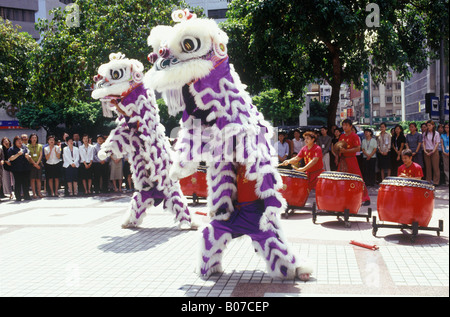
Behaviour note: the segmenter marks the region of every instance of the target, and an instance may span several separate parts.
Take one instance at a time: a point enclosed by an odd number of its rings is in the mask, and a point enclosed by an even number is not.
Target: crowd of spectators
[[[5,137],[1,140],[0,155],[0,198],[8,197],[17,201],[43,198],[45,191],[47,197],[72,196],[91,195],[112,192],[132,191],[133,187],[129,165],[127,157],[119,158],[112,156],[103,160],[99,159],[98,154],[101,145],[107,138],[98,134],[94,142],[88,135],[70,134],[64,133],[62,142],[53,135],[48,136],[45,144],[40,143],[37,134],[27,135],[15,136],[12,141]]]
[[[361,138],[361,148],[357,155],[358,163],[367,187],[377,186],[386,176],[397,176],[398,168],[403,164],[401,156],[404,150],[411,149],[413,161],[422,167],[424,175],[423,179],[437,186],[449,183],[449,123],[436,125],[431,119],[418,127],[414,122],[409,125],[409,133],[405,134],[402,126],[398,124],[388,132],[386,123],[379,124],[377,132],[367,128],[360,132],[353,126],[354,132]],[[330,128],[324,127],[313,131],[316,135],[316,143],[322,150],[324,171],[337,171],[338,167],[334,145],[338,142],[343,130],[336,126]],[[303,138],[304,131],[300,129],[293,129],[289,131],[279,131],[278,140],[274,145],[278,153],[278,158],[280,163],[297,155],[305,144]]]
[[[59,197],[63,192],[65,196],[91,195],[112,192],[133,191],[133,186],[127,157],[119,158],[113,155],[101,161],[98,156],[101,145],[107,138],[99,134],[94,141],[87,135],[74,134],[70,136],[65,132],[62,142],[53,135],[48,136],[45,144],[39,142],[38,135],[34,134],[14,137],[12,141],[5,137],[1,140],[0,153],[0,198],[8,197],[17,201],[44,198],[43,191],[47,197]],[[413,162],[418,164],[422,167],[425,180],[437,186],[449,183],[449,123],[436,125],[430,120],[419,127],[414,123],[409,124],[409,132],[405,135],[401,125],[397,125],[388,132],[385,123],[380,124],[375,134],[370,128],[360,132],[353,128],[361,140],[361,148],[357,155],[358,163],[367,187],[375,186],[388,176],[397,176],[398,168],[402,164],[401,155],[404,149],[411,149]],[[337,155],[333,146],[338,142],[343,130],[334,125],[329,131],[326,126],[314,132],[316,136],[315,141],[322,151],[324,171],[338,171]],[[305,145],[302,129],[294,129],[288,132],[282,131],[278,133],[278,141],[275,145],[280,163],[297,155]],[[301,160],[298,166],[302,166]]]

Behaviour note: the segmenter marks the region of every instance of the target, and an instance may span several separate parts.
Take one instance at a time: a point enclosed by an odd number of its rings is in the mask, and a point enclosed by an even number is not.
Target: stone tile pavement
[[[330,296],[449,296],[448,188],[438,188],[434,215],[429,226],[436,226],[439,219],[444,220],[444,230],[438,238],[435,232],[421,232],[413,244],[408,233],[395,229],[379,228],[376,238],[372,234],[371,223],[362,218],[350,219],[352,227],[346,228],[343,221],[334,217],[319,217],[313,225],[310,211],[302,210],[281,220],[287,239],[299,256],[308,258],[316,268],[311,280],[307,282],[273,279],[265,273],[265,263],[253,250],[250,239],[246,237],[234,240],[229,245],[224,256],[224,272],[204,280],[193,273],[197,258],[198,231],[181,231],[174,224],[172,215],[164,212],[159,208],[152,208],[139,229],[120,229],[121,217],[128,207],[130,196],[125,194],[77,198],[50,198],[18,203],[4,199],[0,204],[0,297],[62,296],[129,297],[299,297]],[[351,240],[377,245],[380,250],[374,251],[349,244]],[[371,189],[372,207],[376,216],[376,189]],[[206,205],[191,206],[191,212],[206,212]],[[207,217],[195,215],[198,222],[207,224]],[[312,204],[314,197],[310,196],[307,206]],[[360,213],[366,212],[363,206]]]

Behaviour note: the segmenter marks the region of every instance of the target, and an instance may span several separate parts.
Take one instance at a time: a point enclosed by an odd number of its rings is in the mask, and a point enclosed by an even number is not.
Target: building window
[[[391,83],[387,83],[386,85],[386,89],[388,90],[392,90],[392,84]]]
[[[373,112],[373,117],[377,117],[378,116],[378,112],[379,111],[375,110]]]
[[[214,10],[208,10],[208,17],[214,19],[225,19],[226,17],[226,11],[227,13],[228,9],[216,9]]]
[[[378,96],[373,96],[372,102],[375,104],[379,104],[380,102],[380,97]]]
[[[393,110],[388,109],[387,111],[386,109],[386,116],[389,116],[393,114]]]
[[[397,116],[401,116],[402,114],[402,110],[396,110],[396,114]]]
[[[0,7],[0,16],[5,19],[11,20],[12,21],[31,22],[35,23],[35,11],[31,10],[20,9],[12,8]]]
[[[401,83],[396,83],[395,86],[396,86],[396,90],[401,90]]]
[[[401,96],[395,96],[395,103],[401,104]]]
[[[393,100],[392,96],[386,96],[386,103],[392,103],[393,101]]]

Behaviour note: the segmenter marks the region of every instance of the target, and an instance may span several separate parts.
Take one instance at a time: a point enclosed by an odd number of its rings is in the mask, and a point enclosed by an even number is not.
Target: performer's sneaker
[[[371,201],[369,200],[365,201],[364,201],[362,205],[365,206],[369,206],[371,203]]]

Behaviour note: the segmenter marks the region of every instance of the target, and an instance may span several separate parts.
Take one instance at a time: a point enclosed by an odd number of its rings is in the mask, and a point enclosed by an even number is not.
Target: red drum
[[[280,191],[287,202],[289,206],[297,207],[301,207],[305,206],[307,200],[309,195],[308,182],[308,178],[306,173],[294,170],[283,169],[279,168],[278,170],[282,178],[283,182],[283,187]]]
[[[259,199],[255,192],[256,185],[256,181],[251,181],[249,180],[245,177],[246,169],[245,165],[239,165],[237,171],[237,198],[239,203],[248,202],[254,201]]]
[[[427,182],[408,178],[394,177],[386,177],[380,185],[377,200],[377,209],[380,220],[385,221],[394,222],[407,225],[417,221],[420,227],[427,227],[431,219],[434,207],[434,187]]]
[[[350,214],[357,214],[361,206],[364,188],[365,185],[362,178],[359,175],[341,172],[329,171],[325,171],[320,174],[316,187],[316,203],[319,210],[339,212],[344,212],[347,208]]]
[[[187,177],[180,180],[180,184],[182,192],[186,196],[194,196],[194,193],[198,197],[207,197],[208,193],[208,190],[206,176],[206,166],[198,166],[197,172]]]

